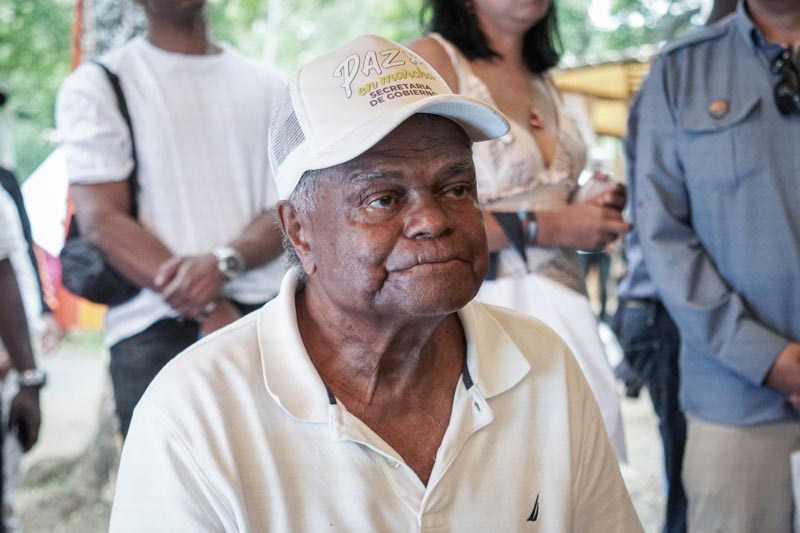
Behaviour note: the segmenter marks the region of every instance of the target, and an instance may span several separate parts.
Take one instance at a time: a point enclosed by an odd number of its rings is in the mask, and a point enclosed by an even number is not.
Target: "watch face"
[[[231,254],[224,257],[220,263],[219,267],[222,272],[227,275],[234,275],[241,274],[244,270],[244,266],[240,258],[235,255]]]
[[[245,271],[245,267],[244,260],[236,250],[230,247],[224,246],[220,246],[213,250],[212,253],[217,259],[217,269],[229,279],[237,276],[241,274]]]

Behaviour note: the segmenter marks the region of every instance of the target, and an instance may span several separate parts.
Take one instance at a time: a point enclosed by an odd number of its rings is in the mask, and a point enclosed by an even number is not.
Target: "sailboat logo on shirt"
[[[539,512],[539,494],[537,494],[537,495],[533,509],[529,517],[528,517],[526,521],[530,521],[533,522],[537,521]]]

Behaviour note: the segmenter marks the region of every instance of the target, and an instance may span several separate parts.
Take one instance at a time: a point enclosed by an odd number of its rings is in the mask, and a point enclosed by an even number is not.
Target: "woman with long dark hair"
[[[608,189],[584,202],[573,202],[579,177],[586,160],[586,146],[547,71],[558,63],[560,42],[556,22],[556,7],[550,0],[427,0],[426,11],[430,18],[428,34],[409,45],[435,68],[455,91],[492,103],[510,119],[511,132],[503,138],[473,146],[479,195],[484,210],[492,259],[489,275],[477,298],[539,317],[559,333],[574,352],[596,396],[610,436],[620,458],[625,456],[624,439],[614,379],[587,296],[577,249],[600,250],[630,228],[620,217],[625,198],[623,185],[609,183]]]

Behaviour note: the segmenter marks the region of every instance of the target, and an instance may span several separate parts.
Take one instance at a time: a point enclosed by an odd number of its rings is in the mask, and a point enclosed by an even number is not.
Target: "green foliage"
[[[17,149],[17,175],[23,179],[29,175],[50,151],[52,147],[45,138],[45,132],[53,126],[53,109],[56,90],[69,69],[71,15],[72,9],[71,3],[63,0],[1,0],[0,5],[0,81],[10,95],[9,105],[13,105],[17,115],[14,136]]]
[[[256,56],[260,54],[263,43],[260,37],[259,29],[264,26],[267,15],[267,0],[209,0],[208,5],[209,19],[215,41],[234,43],[238,49],[251,56]]]
[[[601,59],[612,54],[625,54],[644,45],[657,45],[673,39],[694,29],[703,22],[698,15],[705,4],[713,3],[713,0],[614,0],[609,11],[611,25],[596,33],[585,55],[590,59]],[[587,53],[591,49],[594,53]]]
[[[210,0],[210,18],[215,38],[233,43],[238,48],[253,56],[265,55],[286,72],[290,72],[305,61],[351,38],[364,33],[375,33],[400,41],[409,41],[420,34],[419,14],[422,0],[361,0],[357,3],[337,0]]]
[[[362,33],[375,33],[406,43],[421,34],[420,11],[424,0],[208,0],[210,22],[215,39],[229,42],[247,54],[274,62],[284,72],[291,72],[301,63],[346,40]],[[18,175],[23,179],[40,163],[53,147],[44,138],[53,125],[54,98],[59,85],[69,70],[70,32],[74,0],[0,0],[0,83],[10,90],[17,117],[14,135],[17,147]],[[608,59],[614,52],[666,40],[688,30],[701,4],[711,0],[609,0],[608,27],[594,27],[588,13],[593,0],[553,0],[557,2],[560,27],[567,62]]]
[[[654,44],[671,39],[692,29],[693,17],[699,13],[703,0],[667,0],[643,2],[638,0],[615,0],[611,12],[618,25],[613,31],[605,32],[604,39],[604,47],[611,50],[623,50],[630,47],[640,46],[646,44]]]
[[[588,0],[559,0],[557,4],[557,19],[564,52],[574,57],[582,57],[589,48],[593,37],[593,31],[587,12],[589,5]]]
[[[597,14],[602,18],[602,27],[596,27],[588,13],[592,0],[558,0],[560,26],[564,39],[566,52],[573,62],[594,62],[617,58],[645,45],[657,45],[689,31],[702,21],[697,19],[704,4],[708,4],[714,0],[609,0],[607,12]]]
[[[420,31],[418,17],[420,0],[387,2],[383,0],[362,0],[358,2],[337,2],[329,0],[286,0],[285,4],[289,14],[279,26],[277,33],[278,49],[277,63],[291,71],[304,61],[349,39],[363,33],[374,33],[399,41],[407,41],[419,35]]]

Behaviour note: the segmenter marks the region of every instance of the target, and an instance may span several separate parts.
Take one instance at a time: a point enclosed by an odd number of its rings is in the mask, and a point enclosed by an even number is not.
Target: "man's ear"
[[[290,202],[283,200],[276,205],[278,218],[284,233],[293,247],[303,266],[304,271],[310,276],[315,272],[316,266],[313,254],[309,228],[310,224],[309,217],[295,208]]]

